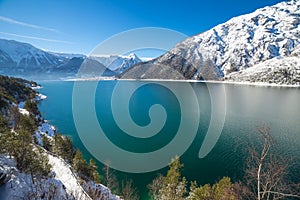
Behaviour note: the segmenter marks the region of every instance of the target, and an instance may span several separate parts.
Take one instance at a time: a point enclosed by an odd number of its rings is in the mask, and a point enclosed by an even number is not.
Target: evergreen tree
[[[9,130],[9,126],[8,121],[6,118],[1,115],[0,116],[0,134],[4,132]]]
[[[70,163],[72,162],[74,150],[73,148],[73,144],[70,138],[66,136],[62,136],[61,134],[55,134],[53,138],[54,140],[54,145],[52,149],[53,153],[54,153],[58,156],[63,158],[66,161]]]
[[[24,130],[32,134],[37,128],[36,124],[35,119],[32,115],[26,116],[28,115],[21,115],[20,114],[19,119],[15,125],[15,130],[20,130],[24,131]]]
[[[46,149],[48,151],[52,151],[52,147],[51,143],[48,138],[47,136],[43,135],[42,136],[42,141],[44,149]]]
[[[56,134],[53,136],[54,142],[54,146],[53,144],[52,152],[58,156],[62,157],[60,156],[62,156],[63,146],[63,139],[61,134]]]
[[[220,181],[211,186],[210,184],[206,184],[203,186],[197,187],[197,186],[195,182],[191,185],[190,193],[188,199],[191,200],[238,200],[237,196],[234,191],[234,185],[231,181],[229,177],[223,177]]]
[[[63,136],[63,146],[62,150],[63,148],[62,156],[64,160],[70,163],[71,163],[73,158],[74,152],[73,143],[71,139],[69,138],[71,137]]]
[[[100,183],[100,176],[98,172],[98,167],[95,161],[91,158],[89,163],[90,173],[91,179],[96,183]]]
[[[86,161],[83,156],[81,151],[77,149],[75,153],[75,155],[73,159],[73,167],[75,171],[81,179],[87,180],[89,176],[89,167]]]
[[[13,156],[14,146],[13,142],[16,136],[15,133],[9,130],[6,130],[0,134],[0,153],[4,153],[10,156]]]
[[[8,154],[13,157],[16,162],[17,168],[22,172],[29,173],[33,176],[46,176],[50,171],[50,166],[48,162],[48,158],[40,152],[39,148],[35,146],[32,142],[33,139],[31,134],[25,130],[19,130],[18,132],[14,131],[7,131],[0,136],[1,149],[2,153]]]
[[[175,157],[172,161],[169,166],[169,169],[166,177],[159,177],[159,179],[155,179],[149,187],[150,189],[151,195],[154,199],[167,200],[182,200],[184,199],[187,192],[186,187],[186,181],[185,177],[182,177],[181,173],[182,167],[183,169],[183,164],[180,163],[179,157]],[[161,187],[159,188],[160,183]]]
[[[35,115],[41,114],[40,113],[37,106],[36,102],[29,99],[28,98],[25,102],[24,109],[28,110],[29,112],[34,114]]]
[[[39,178],[47,176],[50,172],[51,168],[51,166],[49,163],[49,161],[47,155],[44,154],[43,150],[40,149],[40,147],[36,147],[38,148],[34,150],[29,152],[26,158],[26,160],[28,163],[28,165],[25,171],[25,172],[29,172],[31,174],[32,180],[34,180],[33,177],[35,177]]]

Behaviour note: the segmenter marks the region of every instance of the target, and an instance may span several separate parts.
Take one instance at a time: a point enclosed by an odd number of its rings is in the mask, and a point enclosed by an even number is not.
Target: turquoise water
[[[260,87],[242,85],[191,83],[190,85],[193,89],[197,98],[198,105],[191,104],[181,109],[190,109],[191,113],[187,114],[180,110],[181,102],[174,93],[167,89],[172,87],[176,90],[181,88],[183,82],[165,82],[164,87],[154,82],[143,82],[142,86],[140,81],[121,81],[124,87],[123,92],[116,94],[117,102],[122,102],[127,95],[127,88],[140,87],[133,94],[127,107],[133,121],[140,126],[146,126],[152,122],[149,113],[150,106],[160,104],[165,109],[166,119],[165,124],[156,135],[146,138],[139,138],[128,135],[117,124],[111,111],[112,105],[112,97],[117,81],[101,81],[96,90],[94,102],[97,119],[107,137],[116,145],[127,151],[138,153],[150,152],[162,148],[173,140],[181,123],[198,123],[197,133],[192,143],[181,157],[181,160],[184,164],[184,174],[188,180],[196,180],[201,184],[214,182],[224,176],[229,176],[234,180],[240,179],[243,175],[242,169],[245,164],[245,156],[240,150],[240,145],[248,141],[249,135],[255,133],[257,127],[267,123],[271,128],[273,137],[278,141],[279,149],[278,153],[293,157],[295,177],[300,179],[300,108],[298,104],[300,97],[300,89],[294,88]],[[42,115],[58,128],[58,131],[71,137],[75,146],[82,150],[87,159],[92,156],[82,143],[76,129],[72,112],[72,99],[74,82],[65,82],[56,81],[52,82],[41,82],[43,88],[39,91],[49,97],[39,104]],[[216,88],[220,87],[224,88],[226,104],[225,122],[219,139],[210,153],[205,158],[199,159],[198,153],[209,127],[211,119],[216,108],[213,103],[210,87]],[[167,167],[155,171],[146,173],[128,173],[117,171],[120,178],[132,178],[144,200],[147,195],[147,186],[158,173],[166,173]],[[200,120],[194,119],[190,116],[195,116],[197,106],[199,106],[200,114]],[[187,91],[182,90],[178,92],[185,98],[192,98]],[[221,97],[213,101],[225,101]],[[99,162],[100,170],[102,167],[101,162]],[[84,91],[81,92],[84,100]],[[81,119],[86,123],[87,119]],[[85,103],[90,103],[87,99]],[[187,131],[187,135],[192,134]]]

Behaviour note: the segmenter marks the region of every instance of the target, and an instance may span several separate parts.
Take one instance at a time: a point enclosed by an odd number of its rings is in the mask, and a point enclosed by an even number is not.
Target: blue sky
[[[257,9],[269,5],[273,5],[283,0],[192,0],[171,1],[157,0],[148,1],[144,0],[41,0],[0,0],[0,38],[12,39],[33,44],[34,46],[50,51],[71,53],[81,53],[88,54],[96,45],[115,34],[135,28],[150,27],[160,27],[174,30],[190,36],[200,33],[228,20],[233,17],[243,14],[249,13]]]

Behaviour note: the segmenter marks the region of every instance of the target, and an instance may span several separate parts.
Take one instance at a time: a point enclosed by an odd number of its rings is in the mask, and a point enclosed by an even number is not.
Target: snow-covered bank
[[[229,81],[251,83],[251,82],[255,83],[266,84],[276,85],[289,86],[300,86],[300,58],[295,56],[288,57],[277,57],[266,61],[245,70],[240,70],[242,71],[232,73],[225,78]]]
[[[36,97],[36,100],[39,101],[43,100],[47,98],[47,96],[40,93],[38,93]]]
[[[55,178],[56,178],[62,182],[66,188],[66,190],[68,194],[74,196],[76,200],[77,199],[84,200],[88,200],[92,199],[85,191],[82,187],[78,181],[78,179],[74,173],[73,174],[71,166],[61,159],[49,154],[48,153],[49,162],[52,166],[52,169],[55,174]],[[110,190],[107,187],[100,184],[96,184],[91,181],[87,183],[89,187],[94,189],[100,191],[100,197],[96,198],[99,199],[120,200],[121,199],[117,196],[112,194]]]
[[[72,196],[76,199],[88,200],[92,199],[89,196],[83,189],[78,182],[77,179],[71,170],[71,167],[67,165],[64,161],[59,158],[56,157],[49,154],[48,153],[49,164],[51,164],[56,179],[60,180],[64,185],[68,194]]]
[[[7,156],[3,155],[0,155],[0,173],[1,177],[4,177],[4,181],[0,183],[0,199],[8,199],[10,200],[27,198],[30,199],[34,198],[39,200],[44,199],[59,199],[74,200],[72,199],[81,200],[90,200],[92,199],[86,192],[80,184],[78,178],[72,170],[72,167],[68,164],[62,159],[55,156],[45,150],[43,151],[47,156],[49,160],[49,164],[51,165],[51,171],[49,176],[38,179],[34,178],[34,182],[32,181],[32,177],[30,174],[22,173],[17,169],[15,161]],[[120,197],[113,195],[107,187],[100,184],[96,184],[90,181],[86,186],[93,189],[97,190],[100,192],[98,199],[120,200]]]
[[[85,78],[74,78],[64,79],[61,81],[98,81],[102,80],[100,81],[107,80],[116,80],[116,78],[114,77],[102,77],[101,75],[101,77]]]
[[[42,199],[63,199],[70,200],[75,198],[67,194],[61,181],[57,179],[51,177],[43,178],[40,180],[36,180],[33,184],[31,175],[19,172],[19,171],[16,167],[14,160],[3,155],[0,155],[0,172],[5,173],[6,178],[5,179],[4,184],[0,186],[0,199],[10,200],[27,199],[32,199],[34,198],[39,200]]]
[[[119,81],[131,81],[150,82],[178,82],[197,83],[213,83],[224,84],[228,84],[247,85],[255,86],[270,87],[286,87],[299,88],[300,86],[300,85],[279,84],[274,83],[260,82],[241,81],[236,81],[232,80],[228,81],[213,81],[207,80],[209,81],[197,80],[181,80],[163,79],[116,79]]]

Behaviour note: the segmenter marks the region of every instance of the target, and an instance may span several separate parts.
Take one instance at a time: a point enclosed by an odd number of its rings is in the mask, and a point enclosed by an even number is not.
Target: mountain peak
[[[166,64],[171,63],[170,59],[174,61],[175,59],[182,60],[191,65],[196,69],[193,77],[199,79],[198,73],[205,60],[211,60],[216,67],[223,72],[224,75],[237,71],[244,70],[262,62],[273,58],[279,56],[285,57],[290,55],[295,47],[300,44],[299,23],[300,25],[300,1],[292,1],[288,2],[282,2],[275,5],[259,9],[252,13],[236,17],[205,32],[189,38],[178,44],[168,52],[155,61]]]
[[[127,56],[106,55],[100,56],[87,56],[79,54],[61,53],[44,51],[29,44],[11,40],[0,39],[0,73],[6,75],[15,76],[32,79],[58,79],[73,78],[77,76],[77,72],[84,62],[84,67],[89,68],[88,72],[95,70],[95,73],[88,74],[85,76],[112,76],[126,70],[135,64],[142,61],[134,54]],[[104,71],[106,73],[98,73],[97,69]],[[115,72],[110,71],[115,69]]]

